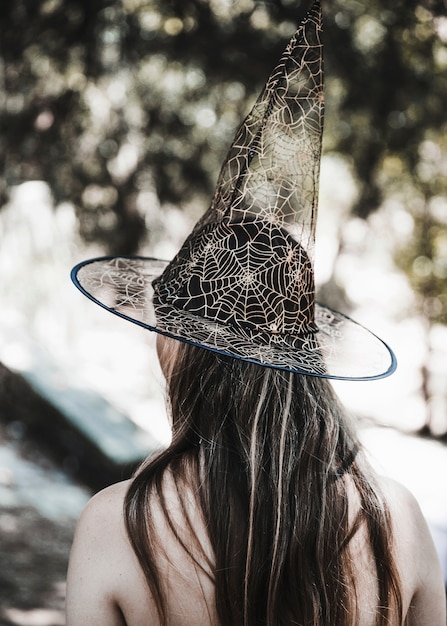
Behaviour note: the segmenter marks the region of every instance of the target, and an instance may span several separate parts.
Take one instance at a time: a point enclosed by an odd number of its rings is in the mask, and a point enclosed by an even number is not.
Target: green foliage
[[[309,5],[309,0],[264,2],[245,0],[2,0],[0,10],[4,95],[0,117],[2,128],[1,156],[4,172],[3,200],[10,186],[34,178],[49,182],[57,203],[68,199],[77,206],[81,232],[86,239],[100,241],[111,252],[134,253],[148,228],[151,233],[150,203],[189,204],[203,210],[211,193],[228,144],[285,44]],[[399,179],[391,180],[382,167],[394,159],[413,187],[425,197],[443,194],[442,184],[424,180],[421,148],[429,136],[445,158],[445,106],[447,55],[447,23],[444,2],[399,0],[392,4],[384,1],[335,0],[324,3],[327,80],[326,150],[339,151],[351,159],[361,188],[355,212],[366,218],[389,193],[389,184],[399,187]]]
[[[431,323],[437,322],[447,324],[447,183],[446,176],[447,170],[446,137],[444,128],[444,135],[431,136],[429,132],[419,146],[418,153],[419,158],[414,171],[404,171],[402,162],[394,158],[394,166],[390,163],[384,165],[383,170],[388,170],[388,189],[394,189],[394,195],[401,197],[402,203],[406,204],[408,214],[413,221],[412,236],[397,249],[395,257],[398,265],[405,273],[418,297],[420,313]]]

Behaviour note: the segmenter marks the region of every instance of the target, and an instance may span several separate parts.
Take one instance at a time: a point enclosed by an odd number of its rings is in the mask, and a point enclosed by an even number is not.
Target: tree
[[[310,2],[235,2],[192,0],[104,0],[92,3],[87,0],[7,0],[1,4],[2,54],[4,63],[5,103],[1,114],[6,185],[37,177],[49,182],[57,202],[68,198],[78,206],[82,234],[89,239],[98,239],[115,252],[135,252],[144,234],[144,213],[138,203],[139,192],[152,191],[161,202],[181,203],[212,191],[219,166],[233,132]],[[446,30],[443,2],[396,2],[392,9],[382,0],[363,5],[356,0],[326,3],[325,20],[328,96],[328,149],[350,155],[363,189],[355,209],[363,218],[378,207],[384,192],[377,180],[385,156],[395,153],[411,173],[418,166],[418,147],[428,131],[443,127],[445,83],[446,47],[438,32]]]
[[[67,200],[76,205],[81,233],[86,240],[100,242],[109,253],[136,253],[146,237],[155,241],[161,226],[153,207],[173,203],[200,214],[209,200],[228,144],[284,46],[310,4],[310,0],[277,0],[267,3],[256,0],[60,0],[2,0],[0,12],[4,94],[0,117],[2,136],[0,151],[4,174],[0,197],[5,202],[10,186],[31,178],[48,181],[57,203]],[[445,198],[446,143],[445,96],[447,92],[447,14],[445,0],[397,0],[392,5],[384,0],[329,0],[324,2],[327,100],[325,151],[339,153],[351,163],[360,191],[353,213],[366,220],[390,196],[410,199],[406,207],[414,223],[412,236],[398,252],[399,262],[420,297],[420,310],[434,323],[446,322],[445,213],[439,209]]]

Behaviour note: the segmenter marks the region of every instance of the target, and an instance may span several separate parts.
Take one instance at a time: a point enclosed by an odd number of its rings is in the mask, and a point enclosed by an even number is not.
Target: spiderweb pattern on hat
[[[301,27],[293,37],[250,113],[238,131],[222,168],[210,209],[199,222],[177,256],[156,284],[158,299],[205,318],[264,333],[302,335],[314,331],[314,282],[312,261],[313,257],[323,113],[323,80],[320,5],[316,2]]]
[[[393,354],[379,339],[345,316],[315,303],[313,263],[323,116],[323,78],[321,34],[321,7],[317,0],[290,42],[254,106],[238,131],[221,170],[211,207],[197,224],[177,255],[169,264],[152,259],[110,259],[94,260],[74,269],[74,280],[84,293],[107,309],[145,327],[234,357],[307,374],[339,378],[376,378],[390,373],[395,367]]]
[[[296,239],[302,243],[312,260],[315,231],[324,104],[322,47],[321,40],[321,6],[316,1],[305,19],[289,43],[252,109],[237,133],[221,170],[211,208],[197,224],[196,229],[208,222],[219,222],[228,216],[235,221],[244,221],[255,216],[259,219],[289,228]]]

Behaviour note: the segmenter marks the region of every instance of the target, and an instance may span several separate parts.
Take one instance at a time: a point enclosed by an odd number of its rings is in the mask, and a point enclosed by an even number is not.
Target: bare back
[[[110,487],[93,498],[87,506],[79,522],[70,561],[67,595],[67,626],[79,626],[93,623],[98,626],[140,626],[144,624],[159,625],[155,603],[150,595],[141,569],[127,538],[122,512],[124,499],[128,483],[124,482]],[[445,626],[445,594],[440,567],[429,532],[416,501],[402,486],[389,480],[380,480],[389,504],[395,537],[394,553],[402,580],[404,612],[408,614],[408,626]],[[197,565],[180,545],[167,525],[157,504],[151,511],[162,543],[157,564],[161,577],[164,582],[168,602],[169,622],[170,626],[216,626],[218,622],[214,607],[214,592],[208,560],[212,563],[212,552],[203,521],[197,511],[192,494],[187,494],[188,514],[194,532],[199,539],[207,558]],[[374,567],[366,539],[366,531],[362,525],[350,545],[356,575],[360,614],[359,626],[373,626],[376,602],[376,589]],[[165,493],[170,515],[182,539],[188,546],[195,545],[185,524],[177,493],[171,480],[165,481]],[[353,513],[359,505],[354,493],[351,498]]]

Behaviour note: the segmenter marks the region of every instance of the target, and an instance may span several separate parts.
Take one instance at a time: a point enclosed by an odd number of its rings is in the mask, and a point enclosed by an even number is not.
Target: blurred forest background
[[[96,0],[2,0],[0,7],[1,36],[0,153],[3,175],[0,181],[0,206],[8,207],[25,181],[44,181],[46,198],[56,213],[71,215],[71,225],[83,242],[104,253],[132,254],[153,251],[162,239],[180,230],[177,244],[191,222],[205,210],[233,133],[246,113],[283,48],[311,2],[303,0]],[[409,316],[418,319],[427,351],[419,366],[429,425],[433,406],[446,414],[447,381],[437,382],[433,391],[430,354],[446,337],[438,328],[447,324],[447,126],[445,102],[447,91],[447,13],[445,0],[371,0],[329,0],[324,2],[326,89],[325,155],[337,170],[321,200],[332,199],[330,222],[336,242],[331,267],[320,281],[321,293],[332,292],[332,303],[353,309],[345,282],[350,269],[341,263],[337,279],[337,263],[346,251],[366,252],[369,229],[387,243],[388,273],[399,274],[407,287],[400,310],[392,309],[396,322]],[[11,217],[3,221],[3,240],[16,222]],[[376,299],[400,299],[399,293],[380,293]]]
[[[147,333],[104,314],[76,293],[68,278],[70,267],[86,257],[107,254],[146,254],[170,259],[211,199],[218,172],[235,131],[252,104],[282,50],[312,2],[304,0],[0,0],[0,369],[0,410],[0,549],[5,575],[0,574],[1,624],[63,624],[63,581],[74,521],[89,493],[79,492],[58,469],[76,477],[84,464],[92,476],[86,482],[92,490],[103,481],[88,464],[90,452],[70,451],[74,442],[65,438],[63,457],[52,470],[47,457],[25,441],[21,404],[29,403],[20,384],[12,401],[10,371],[26,374],[28,381],[40,381],[56,402],[65,392],[69,407],[85,396],[81,409],[89,421],[104,408],[86,389],[98,392],[162,440],[169,436],[166,428],[153,426],[161,410],[153,397],[161,392]],[[384,424],[446,442],[447,429],[447,0],[323,0],[326,86],[326,110],[316,257],[319,299],[346,312],[378,333],[396,350],[399,366],[391,380],[346,384],[337,391],[359,415]],[[378,438],[376,444],[405,477],[419,482],[421,496],[429,494],[428,512],[438,525],[447,555],[446,510],[440,499],[445,479],[445,448],[427,448],[424,454],[408,440]],[[57,419],[46,413],[39,426],[48,437]],[[94,436],[101,447],[108,433],[100,429]],[[108,452],[117,456],[126,438],[119,445]],[[430,465],[430,477],[417,471]]]

